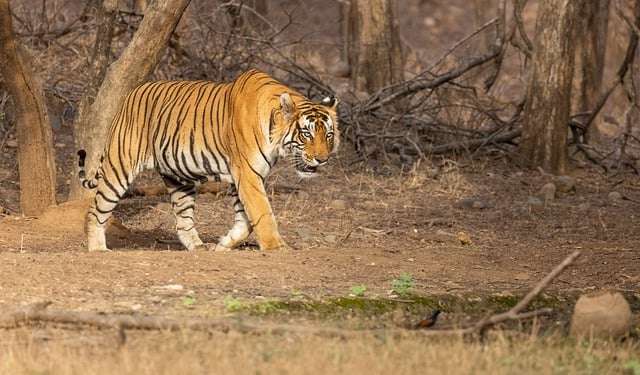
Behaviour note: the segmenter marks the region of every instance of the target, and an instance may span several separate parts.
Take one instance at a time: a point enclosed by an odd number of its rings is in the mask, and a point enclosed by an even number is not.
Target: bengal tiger
[[[145,169],[158,170],[169,192],[179,239],[187,250],[206,250],[194,226],[194,216],[196,184],[209,180],[230,182],[234,204],[234,224],[225,236],[220,238],[214,249],[227,250],[234,248],[254,231],[261,250],[276,250],[289,248],[281,236],[264,187],[265,179],[279,158],[289,155],[298,174],[304,177],[312,177],[337,149],[339,142],[337,110],[338,100],[332,97],[325,98],[321,103],[316,103],[264,73],[251,69],[227,84],[204,81],[159,81],[142,84],[130,92],[111,124],[100,165],[93,178],[87,179],[84,167],[86,152],[79,150],[78,176],[83,187],[97,190],[86,220],[88,251],[108,250],[105,238],[105,225],[112,212],[137,175]]]

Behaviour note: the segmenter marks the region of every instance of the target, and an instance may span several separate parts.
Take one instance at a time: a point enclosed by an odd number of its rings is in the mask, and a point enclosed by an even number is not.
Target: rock
[[[472,208],[477,209],[483,209],[487,207],[487,204],[484,202],[480,200],[475,200],[472,205]]]
[[[460,208],[469,209],[484,209],[488,207],[488,204],[479,198],[472,197],[470,198],[466,198],[462,199],[456,203],[456,207]]]
[[[330,202],[329,206],[334,209],[339,210],[343,210],[347,208],[347,202],[343,200],[337,199],[335,199]]]
[[[540,189],[537,195],[542,201],[546,203],[551,201],[555,199],[557,189],[555,184],[553,183],[547,183]]]
[[[564,176],[559,176],[554,179],[555,184],[557,188],[557,191],[561,193],[575,193],[576,189],[576,179],[570,176],[562,175]]]
[[[423,24],[427,27],[431,27],[435,26],[437,22],[436,22],[435,18],[431,17],[425,17],[423,20]]]
[[[54,144],[55,148],[65,148],[66,146],[66,144],[59,142]]]
[[[463,245],[468,245],[472,244],[471,238],[469,234],[465,232],[461,231],[457,233],[457,238],[459,242]]]
[[[6,141],[5,146],[8,148],[17,148],[18,146],[17,140],[15,139],[10,139]]]
[[[461,208],[469,209],[472,208],[475,201],[475,199],[473,198],[466,198],[462,199],[456,203],[456,207]]]
[[[622,200],[623,198],[622,194],[620,192],[616,191],[613,191],[608,194],[608,200],[612,202],[616,202]]]
[[[164,300],[159,296],[151,296],[149,299],[152,303],[157,304],[162,303]]]
[[[583,295],[582,294],[576,303],[571,321],[571,335],[575,337],[586,337],[617,338],[622,337],[630,333],[632,320],[632,316],[630,306],[621,293],[617,292],[605,292]]]

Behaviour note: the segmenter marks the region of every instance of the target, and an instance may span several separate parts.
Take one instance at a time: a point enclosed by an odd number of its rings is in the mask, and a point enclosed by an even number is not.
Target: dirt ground
[[[108,240],[113,252],[87,253],[81,221],[85,209],[81,203],[64,204],[39,218],[5,217],[0,223],[0,305],[4,311],[38,301],[53,301],[51,309],[177,318],[202,317],[267,324],[377,330],[377,334],[351,340],[303,335],[260,335],[212,332],[128,332],[126,346],[119,346],[115,332],[62,325],[41,325],[15,330],[0,330],[0,373],[110,374],[211,373],[425,373],[496,374],[526,373],[613,374],[640,368],[640,350],[635,339],[619,344],[582,345],[564,337],[573,300],[562,297],[605,288],[622,291],[632,304],[638,328],[640,261],[637,206],[640,199],[640,182],[630,175],[606,178],[591,168],[574,169],[575,190],[541,204],[531,198],[553,178],[538,172],[518,169],[504,157],[482,157],[475,160],[432,160],[405,172],[385,170],[372,171],[342,155],[316,179],[299,181],[285,164],[268,180],[268,190],[284,239],[296,249],[286,253],[260,252],[253,240],[235,252],[185,252],[177,242],[168,196],[134,196],[124,200],[115,213],[124,226],[110,232]],[[388,327],[395,333],[435,307],[445,310],[439,325],[464,323],[508,307],[497,303],[489,305],[476,302],[495,295],[507,300],[524,293],[567,255],[578,248],[584,254],[552,284],[546,293],[556,299],[552,306],[557,313],[540,323],[557,333],[539,335],[539,325],[517,325],[515,331],[499,331],[486,343],[461,340],[432,340],[408,333],[400,339],[386,336]],[[197,199],[197,227],[206,243],[228,231],[232,216],[230,197],[223,191],[200,194]],[[407,273],[414,281],[410,294],[436,302],[422,306],[393,293],[393,280]],[[352,307],[334,302],[349,295],[355,285],[367,287],[363,298],[376,308],[353,313]],[[312,308],[299,313],[282,307],[294,302],[336,304],[337,314],[319,313]],[[455,312],[443,300],[454,297],[478,306]],[[403,308],[378,309],[378,301],[398,301]],[[147,176],[137,186],[153,186],[159,179]],[[613,191],[620,193],[623,199],[610,199]]]
[[[406,173],[374,174],[357,165],[346,167],[346,160],[339,160],[315,179],[299,181],[284,165],[270,179],[269,190],[282,235],[296,250],[286,253],[261,252],[253,242],[234,252],[185,252],[177,242],[168,197],[131,197],[118,206],[117,215],[128,230],[110,235],[109,242],[114,251],[106,253],[89,253],[84,249],[82,228],[77,219],[83,209],[65,208],[39,219],[7,216],[0,226],[0,304],[15,304],[51,299],[60,308],[104,311],[141,310],[148,313],[181,313],[185,308],[175,300],[186,293],[196,296],[203,311],[229,296],[249,298],[285,298],[301,293],[318,298],[347,295],[353,285],[365,285],[369,296],[388,297],[393,279],[406,272],[415,279],[415,294],[524,292],[574,249],[583,250],[582,258],[553,284],[551,290],[564,291],[614,289],[637,294],[640,280],[640,261],[637,206],[640,199],[640,183],[634,178],[607,179],[590,169],[575,169],[576,189],[540,206],[529,200],[551,178],[534,171],[523,171],[507,165],[506,159],[486,159],[482,162],[452,161],[425,163]],[[232,215],[229,197],[219,194],[199,194],[197,201],[197,227],[206,242],[213,242],[229,228]],[[609,192],[616,190],[626,199],[610,200]],[[178,292],[167,293],[167,284],[183,286]],[[476,198],[481,202],[469,205],[470,197]]]

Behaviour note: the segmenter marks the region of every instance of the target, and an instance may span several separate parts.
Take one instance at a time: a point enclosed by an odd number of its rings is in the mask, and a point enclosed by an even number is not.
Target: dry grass
[[[32,333],[19,331],[14,333],[8,332],[0,349],[0,374],[132,374],[279,373],[293,373],[408,374],[413,373],[454,374],[617,374],[640,359],[640,349],[637,343],[612,343],[608,342],[580,343],[557,336],[538,338],[525,335],[511,338],[500,332],[484,343],[456,339],[436,340],[414,337],[395,339],[379,337],[345,340],[315,337],[265,336],[214,333],[208,334],[185,332],[179,334],[157,333],[132,333],[126,346],[117,350],[114,339],[108,335],[88,336],[95,333],[62,332],[64,338],[48,336],[49,342],[34,338]]]

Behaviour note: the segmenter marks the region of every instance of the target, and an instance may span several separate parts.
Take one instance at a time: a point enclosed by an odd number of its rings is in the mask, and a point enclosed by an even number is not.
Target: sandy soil
[[[637,179],[609,180],[592,171],[576,169],[576,192],[563,194],[539,207],[527,202],[550,177],[505,166],[504,159],[482,162],[432,163],[408,172],[385,176],[368,172],[357,165],[346,168],[340,160],[313,181],[299,181],[283,166],[270,180],[269,191],[284,239],[298,249],[288,253],[261,252],[251,241],[236,252],[185,252],[177,242],[168,197],[134,197],[123,201],[116,213],[126,227],[108,236],[113,253],[89,253],[84,249],[80,206],[64,206],[39,219],[8,216],[0,223],[0,304],[15,304],[46,299],[54,301],[56,307],[85,310],[114,311],[142,310],[147,313],[185,313],[180,300],[186,293],[196,296],[199,304],[188,313],[208,313],[228,295],[247,298],[287,298],[299,292],[317,298],[347,295],[351,286],[365,284],[369,296],[388,297],[392,280],[405,272],[417,281],[413,291],[419,294],[521,292],[543,277],[553,266],[576,248],[584,253],[575,266],[553,283],[552,290],[566,291],[608,288],[637,293],[640,276],[640,261],[637,206],[640,195]],[[198,195],[197,227],[206,243],[214,241],[228,229],[232,217],[229,197],[222,193]],[[610,200],[607,194],[615,189],[631,200]],[[483,202],[467,208],[462,202],[472,196]],[[166,285],[179,284],[183,289],[173,290]]]

